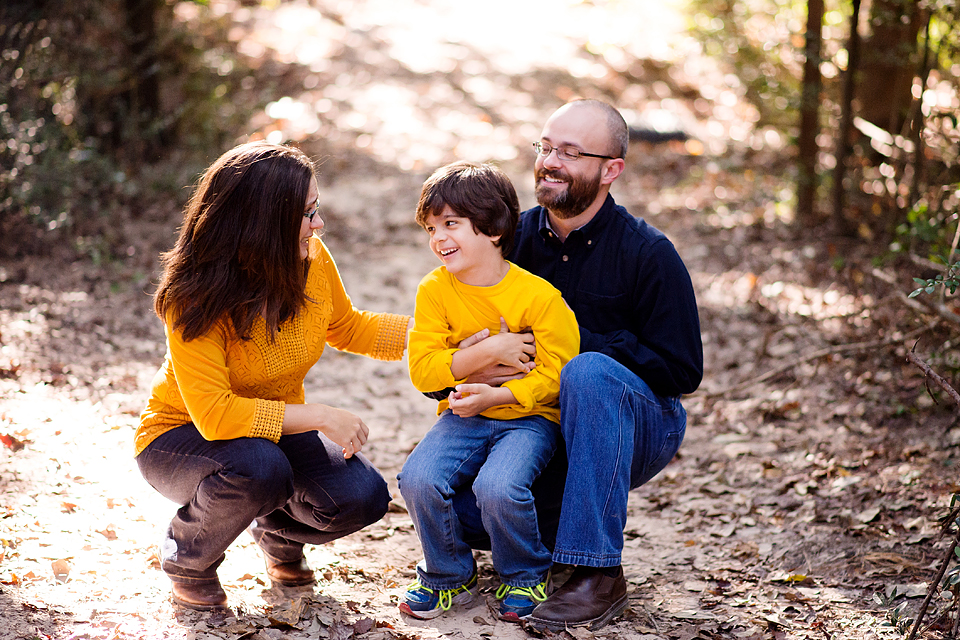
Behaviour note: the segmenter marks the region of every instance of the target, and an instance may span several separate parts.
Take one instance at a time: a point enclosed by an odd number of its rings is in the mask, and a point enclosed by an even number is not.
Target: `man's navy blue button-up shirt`
[[[573,232],[562,243],[550,228],[545,208],[536,207],[521,214],[510,261],[546,279],[558,288],[576,315],[581,331],[581,352],[601,352],[613,358],[641,377],[654,392],[664,397],[692,393],[700,385],[703,372],[703,355],[698,313],[691,279],[672,243],[658,230],[630,214],[608,195],[602,207],[590,222]]]

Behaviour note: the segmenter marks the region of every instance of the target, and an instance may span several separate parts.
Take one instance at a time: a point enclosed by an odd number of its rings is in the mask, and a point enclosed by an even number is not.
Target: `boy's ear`
[[[498,235],[496,236],[488,236],[493,244],[496,246],[499,246],[500,239],[503,235]]]

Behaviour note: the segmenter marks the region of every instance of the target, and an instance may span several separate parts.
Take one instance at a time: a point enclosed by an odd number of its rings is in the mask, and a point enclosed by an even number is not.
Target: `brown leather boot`
[[[194,583],[172,582],[172,598],[175,603],[186,608],[203,611],[215,610],[227,608],[227,597],[219,582]]]
[[[273,583],[282,586],[290,587],[311,585],[316,582],[313,570],[309,566],[303,556],[298,560],[291,562],[277,562],[264,555],[267,574]]]
[[[627,604],[626,582],[621,567],[616,577],[608,577],[599,568],[577,566],[566,583],[535,608],[525,620],[534,627],[539,629],[562,630],[567,627],[587,627],[593,631],[605,625],[622,612]]]

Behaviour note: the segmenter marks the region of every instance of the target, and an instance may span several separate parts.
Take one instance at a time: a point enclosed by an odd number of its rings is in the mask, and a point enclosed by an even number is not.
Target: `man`
[[[564,105],[549,118],[535,147],[539,153],[535,165],[536,195],[539,206],[522,213],[511,261],[551,282],[575,312],[581,333],[581,352],[562,370],[560,393],[561,427],[568,464],[552,561],[575,567],[568,581],[535,608],[526,621],[536,627],[554,630],[581,625],[597,630],[623,611],[628,601],[621,559],[628,493],[657,475],[676,454],[685,432],[686,414],[679,398],[696,390],[702,378],[703,362],[698,314],[691,279],[675,248],[662,233],[617,205],[608,190],[624,170],[629,128],[617,110],[601,101],[579,100]],[[461,495],[456,507],[466,529],[476,522],[469,500]],[[545,474],[540,483],[538,501],[554,491]],[[550,542],[552,531],[541,524],[545,541]],[[490,370],[489,378],[506,372]]]

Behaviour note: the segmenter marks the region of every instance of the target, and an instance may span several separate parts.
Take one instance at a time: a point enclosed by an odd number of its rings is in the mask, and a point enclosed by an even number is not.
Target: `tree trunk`
[[[820,70],[822,39],[822,25],[824,10],[824,0],[808,0],[805,53],[798,145],[797,220],[803,227],[811,227],[816,225],[817,159],[818,153],[817,136],[819,132],[819,107],[822,82]]]
[[[895,135],[899,134],[904,123],[912,100],[911,89],[917,67],[914,59],[918,49],[918,37],[922,22],[920,3],[916,0],[873,0],[870,9],[870,21],[871,33],[864,43],[862,61],[857,89],[857,99],[860,104],[859,115],[865,119]]]
[[[861,0],[854,0],[850,20],[848,48],[848,63],[844,78],[840,125],[837,133],[833,191],[833,219],[838,233],[845,235],[853,235],[856,228],[854,221],[850,220],[845,212],[845,196],[846,164],[852,148],[851,139],[853,116],[853,104],[860,53],[859,18]]]
[[[124,0],[126,24],[129,31],[130,77],[129,89],[124,92],[123,101],[129,115],[125,144],[133,153],[132,163],[155,159],[163,143],[163,133],[159,125],[161,117],[160,104],[159,54],[157,40],[156,20],[157,0]]]

